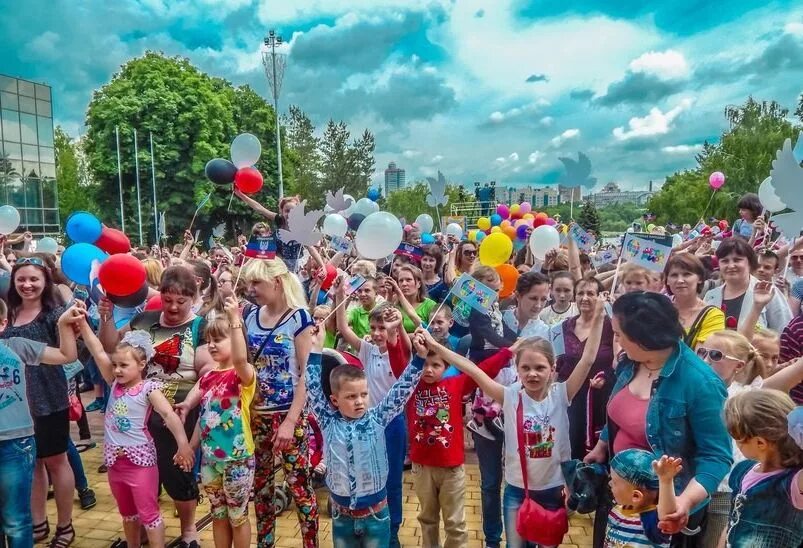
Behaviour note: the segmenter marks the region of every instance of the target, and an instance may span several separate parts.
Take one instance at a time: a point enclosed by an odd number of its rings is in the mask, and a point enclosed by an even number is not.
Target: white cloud
[[[799,37],[803,37],[803,22],[789,22],[784,27],[784,33],[794,35]]]
[[[683,144],[681,145],[675,145],[665,146],[661,149],[664,153],[671,154],[676,154],[681,155],[695,153],[701,151],[704,145],[700,144],[688,145]]]
[[[670,49],[663,52],[650,51],[643,54],[639,57],[631,62],[629,66],[630,70],[635,73],[644,73],[653,75],[663,79],[677,79],[686,77],[689,73],[689,67],[683,54],[675,50]]]
[[[518,153],[514,152],[508,156],[509,161],[513,162],[517,162],[519,160],[519,156]]]
[[[549,116],[544,116],[539,122],[541,126],[545,127],[549,127],[553,125],[554,119],[553,117]]]
[[[539,161],[543,156],[543,152],[542,154],[541,152],[537,150],[528,155],[528,162],[531,164],[535,164],[539,162]]]
[[[506,164],[507,159],[504,157],[497,157],[494,161],[494,163],[498,166],[502,166]]]
[[[58,47],[58,43],[60,39],[60,35],[52,31],[46,31],[34,38],[25,45],[26,53],[34,58],[38,57],[49,58],[53,60],[61,57],[61,53]]]
[[[430,161],[430,164],[437,164],[441,162],[444,158],[442,155],[438,154],[439,155],[435,155]]]
[[[520,106],[511,108],[506,111],[494,111],[489,115],[488,122],[494,124],[498,124],[531,114],[537,113],[542,108],[550,105],[550,101],[540,98],[533,102]]]
[[[684,98],[679,105],[664,113],[658,107],[653,107],[647,115],[643,117],[633,117],[628,121],[628,131],[622,126],[615,128],[612,133],[616,140],[621,141],[625,141],[633,138],[644,137],[648,137],[667,134],[671,129],[672,122],[682,113],[690,108],[694,101],[689,98]]]
[[[408,159],[416,158],[417,157],[421,155],[421,152],[417,150],[411,149],[409,149],[402,152],[402,156]]]
[[[551,140],[552,146],[556,148],[561,146],[564,143],[569,140],[579,137],[581,132],[579,129],[574,128],[566,130]]]

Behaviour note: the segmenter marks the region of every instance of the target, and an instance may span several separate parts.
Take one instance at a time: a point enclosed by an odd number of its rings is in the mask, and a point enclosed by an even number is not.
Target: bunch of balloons
[[[246,194],[253,194],[261,190],[263,183],[263,176],[254,166],[259,160],[261,153],[261,145],[257,137],[248,133],[244,133],[237,136],[231,144],[231,161],[221,158],[212,159],[205,165],[205,173],[208,179],[215,184],[226,185],[233,183],[237,189]]]
[[[534,212],[529,202],[511,205],[499,204],[492,215],[479,218],[477,222],[478,229],[469,231],[468,236],[469,241],[480,243],[479,257],[481,263],[490,266],[497,266],[507,262],[512,251],[514,244],[518,247],[522,246],[529,238],[531,247],[538,258],[543,259],[542,255],[546,250],[556,247],[555,236],[559,236],[554,226],[558,223],[543,212]],[[539,230],[540,227],[547,227],[551,230]],[[537,232],[538,238],[532,238]]]

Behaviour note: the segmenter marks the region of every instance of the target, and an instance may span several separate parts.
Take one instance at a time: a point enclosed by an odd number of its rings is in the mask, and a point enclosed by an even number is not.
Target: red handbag
[[[516,426],[525,497],[517,513],[516,524],[516,531],[521,538],[540,545],[553,546],[559,546],[569,529],[568,515],[565,506],[553,511],[545,508],[536,501],[530,498],[528,486],[528,475],[525,454],[525,444],[523,426],[523,403],[521,393],[519,393],[518,407],[516,414]]]
[[[70,421],[76,422],[80,419],[83,414],[83,407],[81,402],[76,394],[70,394],[69,399],[68,415]]]

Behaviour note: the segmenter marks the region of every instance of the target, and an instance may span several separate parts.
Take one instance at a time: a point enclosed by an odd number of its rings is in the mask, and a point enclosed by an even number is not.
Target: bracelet
[[[241,329],[242,327],[242,323],[238,323],[240,324],[230,324],[230,328],[235,329]]]

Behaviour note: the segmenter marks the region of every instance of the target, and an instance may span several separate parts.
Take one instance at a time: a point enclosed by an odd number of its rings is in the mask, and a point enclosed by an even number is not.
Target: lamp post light
[[[280,127],[278,109],[278,101],[286,65],[287,55],[283,53],[276,53],[276,47],[282,45],[283,40],[281,36],[276,35],[275,31],[271,29],[263,42],[265,48],[262,52],[262,61],[265,72],[272,94],[274,108],[276,119],[276,139],[279,191],[280,200],[283,196],[283,182]]]

